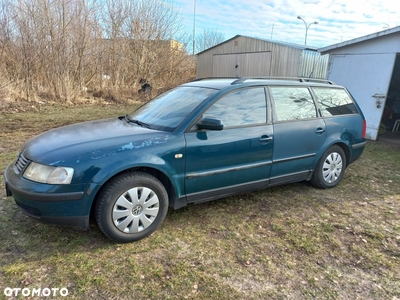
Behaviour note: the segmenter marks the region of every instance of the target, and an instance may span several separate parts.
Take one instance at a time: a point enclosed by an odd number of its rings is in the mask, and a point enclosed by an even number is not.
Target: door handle
[[[316,129],[315,133],[320,135],[321,134],[325,132],[325,129],[320,127]]]
[[[274,138],[266,135],[264,135],[258,140],[262,143],[267,143],[273,139]]]

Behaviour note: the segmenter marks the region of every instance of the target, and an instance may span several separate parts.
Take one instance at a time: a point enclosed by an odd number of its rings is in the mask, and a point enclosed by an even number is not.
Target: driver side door
[[[267,120],[267,110],[265,89],[261,87],[252,87],[233,91],[223,96],[203,113],[203,118],[209,118],[223,121],[223,130],[201,130],[195,125],[189,132],[185,133],[186,143],[186,159],[185,188],[188,202],[206,201],[227,196],[240,192],[261,188],[267,186],[272,161],[273,139],[273,126]]]

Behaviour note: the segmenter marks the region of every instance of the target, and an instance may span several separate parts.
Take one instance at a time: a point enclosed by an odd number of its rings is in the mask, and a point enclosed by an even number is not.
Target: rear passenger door
[[[274,109],[273,110],[274,143],[273,158],[273,164],[271,169],[270,184],[272,185],[281,183],[305,180],[308,176],[313,166],[316,154],[324,143],[326,136],[326,126],[324,121],[319,115],[308,87],[288,86],[271,86],[269,90]]]

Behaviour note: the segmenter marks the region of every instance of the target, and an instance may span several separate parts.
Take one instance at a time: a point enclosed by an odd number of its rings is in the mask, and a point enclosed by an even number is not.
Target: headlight
[[[32,162],[31,162],[25,171],[23,175],[25,178],[36,182],[51,184],[70,184],[74,173],[74,169],[69,167],[58,167],[48,166]]]

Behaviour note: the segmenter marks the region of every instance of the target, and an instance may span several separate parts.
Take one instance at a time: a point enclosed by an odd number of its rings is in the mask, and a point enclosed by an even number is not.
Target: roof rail
[[[241,77],[231,83],[231,85],[238,84],[245,82],[247,80],[256,80],[258,79],[263,80],[261,79],[270,80],[288,80],[302,82],[306,82],[323,83],[332,85],[336,84],[333,81],[324,79],[309,78],[293,77],[273,77],[267,76],[265,77]]]
[[[201,78],[197,78],[193,80],[192,81],[192,82],[205,80],[216,79],[232,79],[232,80],[240,77],[203,77]]]

